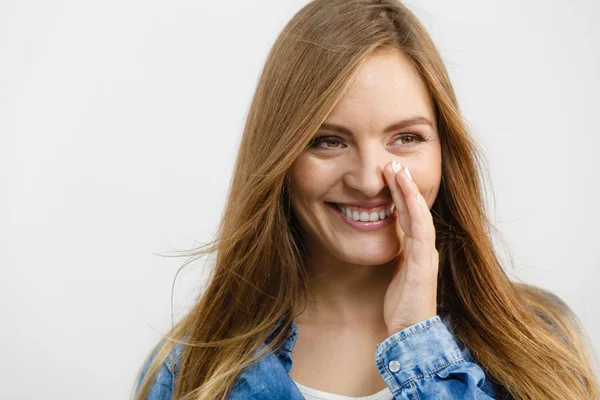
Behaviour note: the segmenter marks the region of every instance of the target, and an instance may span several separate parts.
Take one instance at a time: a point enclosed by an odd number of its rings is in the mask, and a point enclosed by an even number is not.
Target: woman
[[[207,288],[189,314],[157,345],[141,371],[136,388],[138,399],[250,399],[355,398],[384,399],[467,398],[596,399],[599,391],[585,346],[587,338],[574,313],[557,297],[538,288],[509,281],[495,255],[489,232],[493,227],[485,215],[478,152],[461,117],[457,100],[440,56],[422,25],[404,5],[392,0],[315,0],[299,11],[283,30],[269,55],[251,105],[225,211],[215,242],[210,247],[193,250],[191,260],[216,251],[216,264]]]

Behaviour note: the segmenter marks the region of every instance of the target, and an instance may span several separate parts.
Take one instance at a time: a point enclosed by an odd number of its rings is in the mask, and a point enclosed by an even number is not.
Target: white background
[[[158,256],[187,249],[212,239],[223,206],[247,110],[267,53],[283,26],[307,1],[157,1],[5,0],[0,3],[0,334],[0,386],[5,399],[126,399],[141,361],[171,323],[171,291],[176,271],[185,259]],[[507,243],[517,269],[508,268],[511,276],[556,291],[575,311],[600,349],[599,288],[598,204],[600,79],[600,3],[594,0],[516,1],[424,1],[408,3],[429,29],[446,62],[466,119],[487,155],[496,203],[491,214]],[[202,284],[202,263],[198,262],[181,271],[174,283],[174,319],[183,314]]]

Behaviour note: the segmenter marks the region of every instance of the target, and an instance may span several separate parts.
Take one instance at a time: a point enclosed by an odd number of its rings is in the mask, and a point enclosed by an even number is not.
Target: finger
[[[424,210],[417,200],[417,195],[419,191],[417,186],[410,176],[409,169],[405,166],[396,174],[396,179],[404,196],[406,206],[410,216],[410,223],[411,237],[420,240],[427,240],[430,235],[429,225]]]
[[[413,233],[410,245],[410,256],[415,265],[421,267],[412,270],[413,276],[418,276],[418,279],[436,276],[437,267],[432,272],[433,256],[435,248],[435,238],[433,225],[431,215],[426,202],[422,196],[418,187],[404,167],[398,174],[397,179],[405,196],[407,207],[411,214],[412,225],[411,228]]]
[[[384,168],[384,174],[391,192],[392,198],[397,210],[397,217],[401,228],[405,235],[411,236],[411,224],[409,212],[407,208],[404,194],[401,191],[396,178],[396,174],[392,168],[391,161]]]
[[[416,196],[421,196],[420,199],[420,204],[422,208],[425,218],[426,218],[430,233],[430,235],[435,242],[436,231],[435,233],[435,227],[433,221],[432,213],[426,200],[424,196],[420,193]],[[417,189],[418,191],[418,186]]]

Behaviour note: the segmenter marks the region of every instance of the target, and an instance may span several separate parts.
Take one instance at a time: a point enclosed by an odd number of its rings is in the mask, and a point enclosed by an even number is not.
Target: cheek
[[[335,182],[335,171],[333,171],[331,163],[306,156],[302,156],[293,163],[291,177],[292,197],[299,201],[309,201],[314,200],[327,193],[329,189]]]

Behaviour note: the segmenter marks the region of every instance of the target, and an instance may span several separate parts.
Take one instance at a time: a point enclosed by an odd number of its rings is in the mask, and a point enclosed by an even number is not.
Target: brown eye
[[[333,139],[328,139],[324,142],[327,143],[328,147],[336,147],[336,146],[339,142],[337,140]]]
[[[313,140],[309,146],[309,147],[314,148],[332,149],[341,148],[339,145],[343,143],[338,139],[339,138],[331,137],[320,136],[313,139]],[[322,147],[321,144],[326,144]]]
[[[399,136],[396,140],[396,142],[400,141],[403,145],[412,145],[416,142],[422,142],[426,140],[424,136],[418,133],[413,133],[415,134],[404,134]]]

